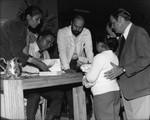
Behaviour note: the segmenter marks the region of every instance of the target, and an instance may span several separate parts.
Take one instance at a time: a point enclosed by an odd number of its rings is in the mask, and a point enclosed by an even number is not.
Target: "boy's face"
[[[49,48],[53,45],[54,39],[52,35],[49,35],[45,37],[40,36],[39,39],[38,45],[40,50],[43,51],[47,50]]]
[[[104,43],[100,42],[98,44],[97,42],[96,48],[99,53],[100,53],[106,50],[105,45]]]

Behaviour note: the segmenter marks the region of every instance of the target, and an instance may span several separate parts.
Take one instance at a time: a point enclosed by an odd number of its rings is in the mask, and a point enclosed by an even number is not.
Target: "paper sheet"
[[[48,69],[51,71],[62,71],[61,68],[61,66],[60,59],[46,59],[42,61],[48,66],[52,66]]]

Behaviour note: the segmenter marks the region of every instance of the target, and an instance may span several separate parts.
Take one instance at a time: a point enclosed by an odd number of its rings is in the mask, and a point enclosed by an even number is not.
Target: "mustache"
[[[79,31],[75,30],[73,30],[74,32],[79,33]]]

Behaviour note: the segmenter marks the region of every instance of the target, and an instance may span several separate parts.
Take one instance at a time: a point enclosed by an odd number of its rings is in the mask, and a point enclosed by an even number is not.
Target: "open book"
[[[52,71],[61,71],[61,66],[60,59],[46,59],[42,61],[47,65],[48,67],[49,65],[49,70]]]
[[[39,69],[32,66],[28,66],[28,65],[23,68],[22,67],[22,71],[30,73],[37,73],[41,76],[46,76],[57,75],[61,75],[62,72],[61,67],[60,59],[46,59],[42,61],[45,63],[48,67],[49,65],[49,70],[51,71],[39,71]]]
[[[45,63],[48,67],[49,65],[49,70],[51,71],[43,71],[38,74],[41,76],[47,76],[60,75],[62,74],[61,66],[60,59],[46,59],[42,61]]]

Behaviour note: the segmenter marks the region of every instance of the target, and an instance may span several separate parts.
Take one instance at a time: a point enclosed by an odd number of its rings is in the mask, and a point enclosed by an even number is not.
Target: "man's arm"
[[[93,59],[94,56],[93,51],[93,47],[91,34],[89,30],[87,29],[86,33],[85,42],[85,49],[86,55],[89,61],[89,63],[91,63]]]
[[[139,29],[136,34],[134,42],[135,42],[133,48],[134,46],[133,50],[134,48],[136,53],[135,58],[136,56],[135,60],[132,61],[134,62],[130,62],[130,63],[123,66],[116,66],[112,64],[114,68],[112,70],[108,71],[105,73],[105,77],[109,79],[112,79],[121,75],[124,74],[128,77],[132,76],[139,72],[143,70],[150,65],[150,46],[149,48],[150,44],[150,39],[147,33],[148,32],[144,32],[146,31],[142,29]],[[131,58],[128,60],[133,59]],[[131,57],[133,56],[129,56]]]
[[[62,65],[63,69],[65,70],[70,68],[69,65],[67,58],[67,54],[66,51],[67,53],[66,48],[66,42],[64,36],[65,38],[65,33],[61,30],[59,30],[57,36],[57,41],[58,47],[59,55]]]
[[[24,66],[27,60],[28,60],[29,56],[23,53],[23,50],[26,44],[27,29],[25,27],[24,23],[20,21],[14,21],[16,20],[12,21],[7,24],[3,27],[4,31],[7,31],[6,33],[4,32],[4,37],[5,35],[9,38],[6,39],[9,39],[10,45],[10,50],[13,56],[18,57],[20,61]]]
[[[104,73],[104,77],[106,77],[108,79],[112,80],[119,76],[123,74],[125,74],[126,70],[123,66],[118,66],[112,63],[109,63],[114,67],[112,69]]]

